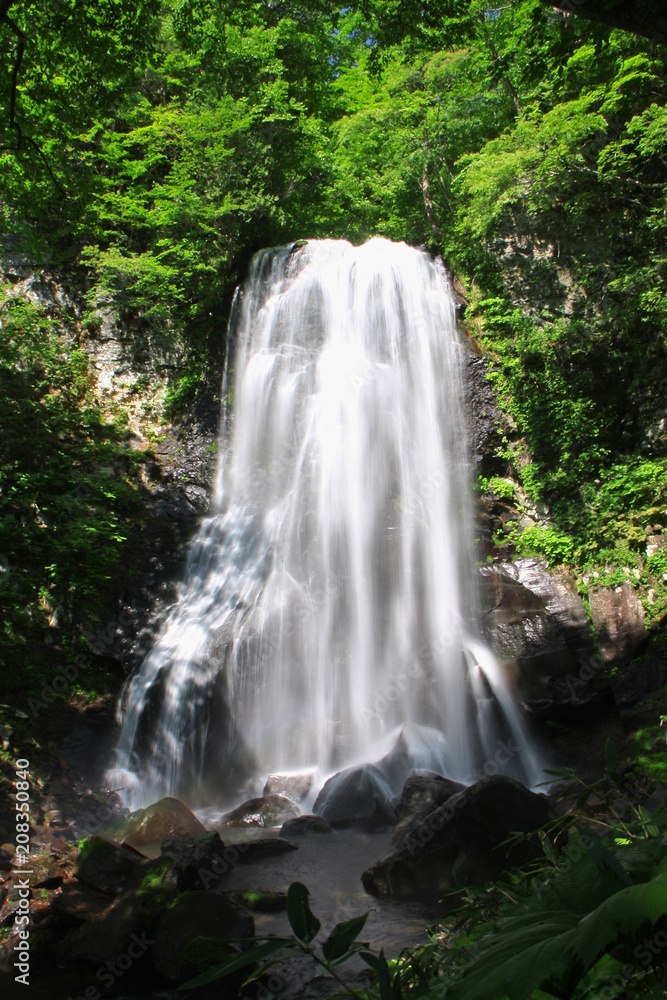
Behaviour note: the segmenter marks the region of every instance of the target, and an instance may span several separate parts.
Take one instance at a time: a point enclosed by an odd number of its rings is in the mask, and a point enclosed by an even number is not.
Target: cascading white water
[[[129,804],[138,805],[168,792],[202,800],[205,786],[231,790],[251,774],[318,767],[322,776],[352,761],[373,760],[377,742],[406,722],[421,725],[414,761],[462,780],[497,751],[499,737],[511,736],[517,749],[508,771],[532,784],[540,771],[506,682],[478,635],[471,555],[471,511],[461,389],[462,354],[447,277],[425,253],[378,239],[356,248],[344,241],[317,241],[258,254],[233,310],[225,389],[229,392],[214,508],[191,545],[184,581],[155,645],[126,689],[114,785],[123,784]]]

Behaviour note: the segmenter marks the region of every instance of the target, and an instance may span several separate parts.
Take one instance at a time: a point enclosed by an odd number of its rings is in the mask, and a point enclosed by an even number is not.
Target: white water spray
[[[225,390],[229,392],[214,507],[190,547],[185,578],[156,643],[125,691],[115,784],[122,784],[132,806],[172,793],[196,802],[240,787],[248,776],[315,768],[324,776],[352,761],[373,760],[375,745],[406,722],[434,730],[431,753],[424,755],[429,730],[419,729],[416,766],[432,766],[461,781],[494,756],[499,739],[510,736],[517,751],[505,770],[530,784],[538,779],[539,768],[507,684],[478,635],[471,555],[471,503],[462,410],[462,347],[455,328],[454,306],[446,277],[425,253],[378,239],[356,248],[343,241],[324,241],[257,254],[232,314]]]

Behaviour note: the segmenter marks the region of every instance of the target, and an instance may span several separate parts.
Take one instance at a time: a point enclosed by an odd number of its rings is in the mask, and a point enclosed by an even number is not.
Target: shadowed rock
[[[409,835],[410,831],[435,809],[456,794],[464,790],[466,786],[436,773],[424,770],[410,775],[407,779],[400,797],[396,803],[395,811],[399,821],[392,839],[392,843],[398,845]]]
[[[279,837],[305,836],[312,833],[317,834],[328,834],[333,832],[332,828],[322,816],[307,814],[288,820],[281,829]]]
[[[151,935],[153,942],[150,953],[153,966],[160,976],[172,983],[179,983],[208,965],[214,965],[222,962],[234,952],[228,940],[252,936],[254,932],[254,923],[252,917],[246,910],[220,895],[210,892],[192,892],[179,897],[158,922]]]
[[[364,765],[359,767],[353,767],[338,773],[327,780],[317,797],[313,809],[314,813],[320,815],[333,827],[341,828],[355,826],[367,829],[373,829],[394,824],[396,817],[391,803],[392,791],[387,779],[376,765]]]
[[[378,896],[421,894],[433,897],[452,887],[498,877],[503,870],[525,863],[535,856],[535,847],[526,841],[514,846],[500,846],[510,833],[517,831],[527,833],[538,829],[552,818],[552,809],[546,796],[535,794],[513,779],[503,776],[493,776],[476,783],[452,796],[411,828],[409,836],[404,836],[398,849],[363,873],[362,882],[367,891]]]
[[[131,846],[117,843],[98,836],[90,836],[81,843],[79,860],[74,872],[78,880],[105,894],[116,895],[124,889],[146,858]]]
[[[230,868],[224,857],[224,845],[218,833],[213,831],[186,838],[169,840],[162,843],[160,859],[169,859],[177,875],[179,891],[197,888],[208,888],[210,879],[225,873]]]

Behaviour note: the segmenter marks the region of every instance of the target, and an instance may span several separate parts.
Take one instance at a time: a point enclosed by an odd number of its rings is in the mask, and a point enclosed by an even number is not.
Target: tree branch
[[[17,38],[15,56],[11,76],[9,111],[9,128],[17,132],[17,151],[21,150],[22,136],[22,131],[15,119],[17,83],[26,43],[26,36],[17,25],[9,16],[9,10],[15,0],[0,0],[0,24],[5,22]]]

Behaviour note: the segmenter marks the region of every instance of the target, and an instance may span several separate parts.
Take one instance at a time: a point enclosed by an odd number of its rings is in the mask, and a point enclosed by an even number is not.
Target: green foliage
[[[260,937],[253,939],[257,944],[252,948],[234,955],[221,964],[212,968],[177,988],[181,990],[192,989],[229,976],[249,967],[255,966],[243,983],[243,988],[258,979],[277,963],[294,954],[306,954],[324,968],[330,976],[337,980],[346,994],[360,1000],[360,994],[345,983],[335,969],[358,953],[371,964],[378,962],[377,957],[367,951],[368,946],[356,939],[363,929],[367,919],[368,913],[336,925],[321,946],[321,954],[312,944],[321,929],[321,922],[311,911],[309,903],[309,891],[302,883],[296,882],[289,886],[287,894],[287,916],[293,933],[293,937]]]
[[[335,31],[341,16],[315,1],[297,8],[259,3],[171,2],[144,0],[130,9],[123,0],[98,0],[88,5],[53,3],[23,5],[16,18],[30,37],[21,68],[17,113],[37,145],[0,155],[7,170],[0,172],[0,212],[9,231],[22,233],[31,253],[81,255],[93,273],[88,299],[93,309],[101,297],[121,315],[165,337],[185,332],[200,366],[205,359],[202,351],[253,251],[317,226],[318,192],[330,169],[326,143],[339,100],[329,85],[349,58],[347,34]],[[5,24],[0,27],[0,50],[5,56],[5,87],[9,87],[16,38]]]
[[[638,766],[653,781],[664,785],[667,781],[667,753],[665,749],[665,744],[667,740],[667,715],[661,714],[657,724],[647,726],[635,731],[632,735],[632,742]],[[659,712],[667,710],[667,690],[663,690],[662,696],[657,699]]]
[[[287,913],[290,924],[296,937],[308,945],[318,933],[321,926],[320,922],[311,912],[308,901],[309,893],[306,887],[297,882],[290,885],[287,895]]]
[[[661,577],[667,574],[667,550],[664,549],[659,552],[649,557],[646,561],[646,567],[649,573],[656,577]]]
[[[99,0],[84,5],[72,0],[25,0],[11,5],[9,13],[26,38],[15,94],[15,121],[13,129],[6,112],[0,120],[0,228],[22,233],[32,247],[44,242],[44,235],[50,233],[49,251],[57,254],[81,228],[91,193],[92,177],[80,168],[87,144],[83,134],[99,117],[115,114],[124,94],[139,87],[143,65],[155,47],[160,0]],[[0,24],[0,90],[3,107],[8,108],[12,92],[12,71],[16,59],[17,39],[7,23]]]
[[[466,970],[447,996],[475,1000],[508,994],[515,1000],[524,1000],[540,987],[555,996],[573,996],[583,973],[596,970],[601,959],[606,956],[630,964],[634,952],[646,937],[663,925],[667,915],[667,858],[656,864],[647,882],[629,886],[614,871],[601,869],[598,859],[588,853],[566,873],[561,873],[543,893],[533,895],[511,912],[500,915],[486,934],[475,940],[475,967]]]
[[[3,624],[0,634],[0,658],[15,669],[33,671],[37,682],[48,660],[46,636],[55,636],[66,620],[80,618],[107,587],[140,509],[140,499],[132,476],[142,455],[129,449],[92,396],[90,367],[84,354],[63,335],[44,312],[24,300],[9,297],[0,306],[0,421],[3,431],[0,447],[0,546],[3,568],[0,578],[0,600]]]
[[[165,394],[163,409],[164,415],[167,419],[172,419],[184,411],[193,398],[198,387],[202,382],[202,376],[197,372],[191,372],[178,377],[173,384],[169,385]]]
[[[651,814],[628,798],[633,785],[616,773],[617,757],[610,741],[604,751],[608,775],[593,785],[581,787],[574,814],[563,816],[539,835],[545,856],[522,871],[509,872],[502,881],[469,887],[457,914],[431,933],[429,943],[405,952],[391,964],[404,996],[497,1000],[582,1000],[600,996],[655,996],[665,984],[665,952],[659,943],[667,925],[667,852],[666,848],[667,814],[664,806]],[[590,830],[589,800],[597,802],[596,816],[604,805],[607,821],[597,820],[596,829],[607,829],[602,839]],[[573,795],[572,773],[552,772],[554,777],[569,782],[562,794]]]
[[[516,550],[519,555],[543,555],[550,565],[557,565],[571,562],[576,549],[576,543],[575,539],[551,526],[537,525],[525,529],[516,541]]]
[[[496,476],[488,477],[479,476],[477,480],[476,487],[477,491],[483,495],[490,495],[496,498],[509,501],[514,500],[516,495],[516,489],[514,484],[510,481],[501,477]]]

